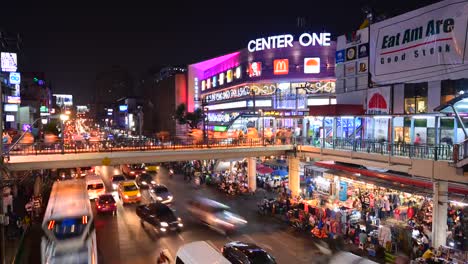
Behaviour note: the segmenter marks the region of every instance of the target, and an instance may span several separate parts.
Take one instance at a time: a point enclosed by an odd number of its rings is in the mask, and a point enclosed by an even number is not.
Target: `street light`
[[[60,121],[61,129],[61,138],[62,142],[61,147],[62,154],[64,154],[64,142],[65,138],[64,129],[64,122],[69,120],[69,116],[65,114],[60,114],[60,118],[61,122]]]

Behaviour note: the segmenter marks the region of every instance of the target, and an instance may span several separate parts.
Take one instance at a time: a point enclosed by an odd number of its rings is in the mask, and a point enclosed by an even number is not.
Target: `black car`
[[[250,243],[246,243],[237,241],[226,243],[222,249],[222,253],[224,257],[234,264],[276,264],[275,259],[267,252],[263,249],[254,244]]]
[[[155,228],[155,230],[161,233],[165,233],[171,231],[180,231],[183,226],[182,220],[176,216],[174,212],[166,205],[161,203],[149,203],[151,204],[141,205],[136,208],[136,213],[139,218],[142,225],[146,222]]]
[[[142,174],[138,176],[137,176],[135,181],[139,188],[147,188],[151,185],[156,184],[156,183],[154,180],[152,175],[145,173]]]

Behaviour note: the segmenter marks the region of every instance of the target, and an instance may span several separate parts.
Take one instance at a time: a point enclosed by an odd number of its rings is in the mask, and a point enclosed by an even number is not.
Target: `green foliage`
[[[201,108],[197,108],[194,112],[187,112],[187,109],[185,104],[180,104],[176,109],[175,114],[175,118],[178,122],[179,124],[183,125],[187,125],[192,129],[198,128],[198,127],[203,120],[203,112]]]

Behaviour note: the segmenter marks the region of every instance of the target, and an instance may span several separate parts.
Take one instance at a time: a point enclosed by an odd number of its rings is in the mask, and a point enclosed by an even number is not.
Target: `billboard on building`
[[[16,53],[2,52],[0,53],[1,71],[6,72],[16,72],[17,70],[17,55]]]
[[[72,106],[73,104],[73,97],[72,95],[64,94],[53,94],[53,97],[55,97],[56,105],[60,107],[65,106]]]
[[[368,30],[367,28],[359,30],[337,37],[336,63],[335,72],[337,80],[336,91],[337,93],[341,93],[359,90],[364,90],[368,88],[368,44],[369,38]]]
[[[467,28],[468,14],[468,0],[447,0],[431,5],[371,25],[370,30],[371,41],[370,50],[370,71],[372,80],[375,84],[406,83],[414,83],[438,80],[467,78],[468,74]]]

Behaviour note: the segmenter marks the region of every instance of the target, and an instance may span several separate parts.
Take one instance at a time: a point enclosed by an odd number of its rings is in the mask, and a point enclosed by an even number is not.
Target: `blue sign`
[[[347,199],[347,184],[348,186],[347,182],[340,181],[339,198],[340,201],[346,201]]]
[[[340,51],[336,51],[336,63],[343,63],[345,60],[345,50],[338,50]]]
[[[120,112],[124,112],[128,110],[128,105],[119,105],[119,110]]]
[[[21,82],[21,77],[20,73],[14,72],[10,72],[9,79],[10,84],[20,84]]]

